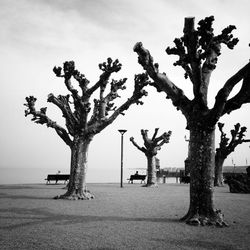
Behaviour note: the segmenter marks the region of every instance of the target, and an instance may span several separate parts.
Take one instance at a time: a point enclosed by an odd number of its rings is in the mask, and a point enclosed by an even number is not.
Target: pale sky
[[[48,93],[67,94],[62,79],[56,78],[52,70],[54,66],[61,66],[65,60],[74,60],[77,68],[94,84],[101,74],[97,64],[105,61],[107,57],[118,58],[124,67],[119,73],[112,76],[116,80],[127,76],[127,90],[121,93],[122,100],[127,99],[133,90],[133,75],[143,71],[137,60],[137,56],[133,51],[134,43],[141,41],[160,65],[160,70],[166,72],[169,78],[190,97],[192,87],[190,82],[183,77],[185,71],[172,65],[178,58],[166,54],[165,50],[168,46],[172,47],[174,38],[182,36],[184,17],[194,16],[196,22],[210,15],[215,15],[214,28],[215,35],[230,24],[238,28],[232,33],[241,40],[233,51],[224,47],[216,68],[211,79],[209,96],[210,106],[213,105],[215,95],[229,77],[249,61],[250,49],[248,45],[250,41],[250,18],[249,14],[250,4],[249,0],[213,0],[209,1],[193,0],[156,0],[152,1],[142,0],[77,0],[73,1],[53,0],[0,0],[0,41],[1,67],[0,82],[1,86],[0,99],[1,122],[0,127],[0,168],[62,169],[69,173],[70,155],[69,149],[53,130],[34,123],[24,116],[24,108],[25,96],[32,95],[38,98],[37,109],[46,106],[49,117],[64,126],[60,111],[53,105],[46,102]],[[157,93],[153,87],[147,87],[148,97],[144,98],[144,106],[133,105],[124,116],[118,117],[114,123],[93,139],[89,153],[89,173],[91,181],[105,180],[108,171],[110,180],[119,180],[120,162],[120,135],[117,130],[123,128],[128,130],[124,138],[124,169],[146,167],[146,157],[132,145],[129,139],[132,135],[138,144],[142,144],[140,129],[148,129],[152,135],[155,127],[160,127],[159,134],[172,129],[172,134],[169,144],[163,146],[158,155],[162,167],[184,167],[184,161],[187,156],[187,143],[184,139],[184,135],[188,136],[185,119],[181,112],[175,109],[163,93]],[[223,117],[219,120],[225,123],[225,130],[228,134],[237,122],[248,128],[247,138],[250,138],[250,104],[246,104],[241,109]],[[250,151],[249,144],[242,144],[226,160],[225,165],[231,165],[232,161],[237,165],[250,164]],[[96,180],[93,175],[99,171]],[[217,130],[217,145],[219,135]]]

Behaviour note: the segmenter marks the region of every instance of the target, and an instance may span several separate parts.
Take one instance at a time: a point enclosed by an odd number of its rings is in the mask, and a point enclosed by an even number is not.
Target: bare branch
[[[194,17],[185,18],[184,28],[183,33],[184,33],[183,37],[174,39],[175,47],[166,49],[167,54],[173,54],[179,56],[179,58],[174,64],[174,66],[181,66],[185,71],[185,78],[189,77],[193,85],[193,89],[194,97],[197,103],[202,107],[207,107],[207,96],[210,79],[212,72],[216,67],[217,61],[220,54],[221,48],[222,43],[226,44],[228,48],[233,49],[237,43],[239,39],[233,37],[231,33],[235,28],[235,26],[230,26],[224,29],[220,35],[216,36],[213,34],[213,30],[212,26],[215,17],[211,16],[199,21],[197,30],[195,30],[194,23]]]
[[[215,122],[219,120],[220,117],[226,113],[229,113],[234,110],[238,108],[244,103],[249,102],[250,94],[249,79],[250,81],[250,63],[248,63],[229,79],[227,81],[224,85],[218,92],[218,93],[215,98],[215,103],[210,113],[211,115],[211,120],[215,121]],[[234,97],[227,101],[228,97],[233,89],[237,83],[241,81],[244,78],[242,87],[238,94]],[[236,104],[235,101],[239,101],[239,105]]]
[[[155,131],[153,136],[152,139],[153,140],[156,138],[159,128],[155,128]]]
[[[147,149],[149,147],[150,141],[148,135],[148,130],[142,129],[141,130],[141,134],[144,141],[144,145],[146,146]]]
[[[62,68],[60,67],[54,67],[53,70],[57,77],[61,77],[65,79],[65,84],[67,88],[72,94],[75,98],[77,96],[78,92],[76,89],[74,89],[72,85],[70,80],[73,75],[74,75],[75,69],[75,65],[74,61],[67,61],[63,63],[63,73],[65,74],[62,74]]]
[[[248,71],[245,77],[244,77],[242,85],[238,93],[233,97],[228,100],[225,105],[223,112],[223,114],[228,114],[233,111],[240,108],[243,104],[248,103],[250,103],[250,70],[248,70]]]
[[[79,83],[79,87],[81,88],[82,92],[82,96],[84,96],[88,88],[89,81],[85,76],[85,75],[80,73],[78,70],[74,70],[74,72],[73,76],[75,80]]]
[[[139,75],[135,75],[135,80],[134,91],[131,97],[127,99],[127,101],[123,103],[120,107],[115,109],[113,113],[113,114],[108,117],[104,117],[103,119],[97,119],[98,112],[97,111],[95,116],[92,116],[91,120],[88,122],[89,132],[93,130],[94,131],[98,131],[100,132],[102,130],[114,121],[120,114],[124,115],[124,111],[128,109],[132,104],[141,104],[142,106],[143,102],[139,100],[144,96],[147,96],[147,92],[143,89],[145,86],[149,84],[149,80],[147,74],[137,74]],[[96,106],[99,106],[98,101],[95,102],[97,102]]]
[[[163,144],[168,143],[169,143],[170,137],[172,133],[172,131],[168,131],[166,134],[166,132],[164,133],[160,136],[154,140],[157,144],[158,142],[157,146],[161,147]]]
[[[95,85],[88,89],[87,93],[89,96],[96,90],[101,86],[105,88],[107,84],[107,82],[112,73],[117,72],[121,69],[122,65],[117,58],[114,62],[110,57],[109,59],[108,57],[107,62],[104,62],[100,64],[99,63],[99,67],[103,72],[100,77],[98,82]]]
[[[250,142],[250,140],[246,139],[244,139],[247,128],[243,126],[242,128],[240,124],[241,123],[238,123],[234,125],[234,129],[231,130],[231,140],[226,136],[226,132],[225,134],[223,130],[224,124],[222,123],[218,123],[218,127],[220,132],[221,132],[219,147],[219,148],[216,149],[216,152],[220,152],[220,155],[224,158],[226,158],[229,154],[233,152],[238,145],[243,143],[246,142]]]
[[[88,80],[83,77],[76,69],[75,71],[75,65],[74,61],[65,61],[63,65],[63,73],[65,74],[62,74],[62,68],[60,67],[54,67],[53,70],[57,77],[61,77],[65,79],[64,80],[65,85],[70,92],[71,92],[74,102],[75,107],[85,108],[83,106],[83,104],[81,98],[78,94],[78,92],[73,86],[71,82],[71,78],[75,76],[83,85],[83,82],[88,83]],[[85,89],[82,84],[82,90]]]
[[[130,139],[134,145],[148,156],[153,156],[157,154],[157,150],[158,152],[160,150],[162,145],[169,142],[170,137],[172,132],[170,131],[164,133],[160,136],[156,138],[156,135],[158,131],[158,128],[156,128],[153,136],[152,139],[149,139],[148,134],[148,130],[142,129],[141,130],[141,134],[144,142],[144,146],[146,147],[140,147],[134,142],[134,138],[132,136]]]
[[[159,73],[158,67],[160,67],[155,63],[154,65],[153,59],[148,50],[144,48],[142,43],[140,42],[134,46],[134,50],[138,55],[138,61],[154,81],[150,85],[154,86],[157,90],[157,91],[161,92],[162,91],[166,93],[168,98],[172,100],[174,106],[175,106],[183,112],[183,114],[187,114],[188,110],[190,106],[191,102],[184,94],[182,90],[177,87],[174,83],[169,80],[165,73]]]
[[[25,116],[32,115],[33,117],[31,120],[38,124],[46,124],[47,126],[55,129],[57,133],[66,144],[71,147],[72,143],[72,141],[69,136],[67,132],[64,128],[60,126],[54,121],[49,118],[46,114],[46,109],[48,108],[41,108],[38,112],[35,108],[35,103],[37,99],[33,96],[26,97],[26,103],[24,104],[27,108],[25,111]]]
[[[70,133],[73,137],[74,133],[75,124],[79,124],[79,121],[72,112],[69,103],[69,95],[65,96],[60,95],[56,98],[52,93],[48,95],[48,97],[47,101],[52,103],[59,107],[63,114],[63,118],[64,117],[66,121],[66,125]]]
[[[143,147],[141,147],[135,142],[133,137],[131,137],[130,140],[135,147],[144,153],[146,153],[146,149]]]

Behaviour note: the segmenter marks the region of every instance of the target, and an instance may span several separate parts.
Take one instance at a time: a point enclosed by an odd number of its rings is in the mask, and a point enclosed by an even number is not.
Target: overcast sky
[[[174,38],[182,36],[184,17],[195,16],[196,23],[201,19],[211,15],[215,16],[214,28],[217,35],[222,29],[231,24],[238,28],[232,33],[241,40],[233,51],[223,47],[217,67],[212,76],[209,93],[209,106],[213,105],[215,95],[229,77],[249,61],[250,49],[248,45],[250,41],[250,18],[249,14],[250,2],[246,0],[237,1],[233,0],[213,0],[209,1],[191,0],[164,0],[156,0],[152,1],[142,0],[81,0],[72,1],[54,0],[0,0],[0,41],[1,67],[0,82],[1,86],[0,99],[1,122],[0,127],[0,168],[38,168],[65,169],[69,171],[70,155],[69,149],[53,130],[46,127],[32,123],[29,118],[24,118],[24,107],[25,97],[32,94],[38,98],[37,108],[47,106],[50,118],[64,125],[60,112],[52,105],[46,102],[48,93],[61,94],[67,94],[62,79],[56,78],[52,70],[55,65],[60,66],[67,60],[74,60],[77,68],[93,83],[97,81],[101,73],[97,65],[110,57],[119,59],[123,66],[122,71],[112,77],[116,79],[127,77],[127,90],[121,93],[124,101],[133,91],[133,75],[143,71],[137,60],[137,56],[133,51],[134,44],[139,41],[143,42],[144,46],[149,49],[154,58],[160,65],[160,70],[166,72],[170,79],[190,96],[192,87],[189,81],[185,80],[183,70],[179,67],[173,67],[176,56],[170,56],[165,53],[166,47],[173,46]],[[120,135],[116,130],[123,128],[128,130],[124,138],[124,169],[146,167],[146,158],[141,152],[134,148],[128,138],[133,136],[138,144],[142,144],[140,129],[148,129],[152,135],[155,127],[160,127],[159,134],[172,129],[172,134],[169,144],[163,146],[158,155],[162,167],[184,167],[184,161],[187,156],[187,143],[184,139],[184,135],[188,135],[184,116],[172,106],[171,101],[167,100],[164,94],[157,93],[154,88],[148,87],[149,96],[144,99],[144,106],[133,106],[127,111],[125,116],[118,117],[114,123],[95,137],[90,147],[89,156],[89,173],[99,170],[100,176],[104,176],[106,170],[115,175],[119,174],[120,160]],[[221,122],[226,122],[225,130],[228,134],[235,123],[239,122],[248,128],[247,137],[250,138],[250,120],[249,115],[250,105],[244,105],[242,109],[234,112],[221,118]],[[225,165],[231,165],[233,160],[236,165],[250,164],[250,153],[249,144],[245,144],[238,147],[234,153],[226,160]],[[217,144],[219,134],[217,130]]]

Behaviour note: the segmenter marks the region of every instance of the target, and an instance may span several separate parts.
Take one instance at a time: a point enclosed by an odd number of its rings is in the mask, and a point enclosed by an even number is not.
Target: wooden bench
[[[146,175],[144,175],[134,174],[133,176],[132,174],[128,180],[128,184],[129,183],[133,184],[133,181],[136,180],[141,180],[141,184],[143,181],[145,184]]]
[[[70,175],[68,174],[48,174],[46,179],[44,180],[47,180],[46,184],[50,184],[50,181],[55,181],[55,183],[56,185],[58,181],[64,181],[64,185],[69,179]]]

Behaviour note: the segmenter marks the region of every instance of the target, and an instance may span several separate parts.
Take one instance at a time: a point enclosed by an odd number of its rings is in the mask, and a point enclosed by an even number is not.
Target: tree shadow
[[[0,193],[0,199],[26,199],[30,200],[28,199],[33,200],[53,200],[53,197],[52,196],[48,197],[40,196],[41,197],[37,196],[19,195],[8,195],[4,193]]]
[[[0,185],[0,190],[12,190],[29,189],[48,189],[48,186],[54,187],[52,186],[56,187],[60,185],[61,186],[63,186],[63,184],[52,185],[51,183],[51,185],[39,184],[33,184],[35,185],[31,184],[29,185],[21,184],[16,184],[18,185],[12,184],[14,185]]]
[[[19,208],[15,207],[17,208],[0,209],[0,217],[3,219],[10,220],[13,225],[5,225],[1,224],[0,229],[10,230],[18,228],[27,226],[31,226],[43,223],[53,223],[56,225],[69,225],[82,223],[101,222],[109,221],[120,222],[142,222],[163,223],[171,222],[174,223],[179,222],[179,219],[171,218],[150,218],[136,217],[134,218],[118,216],[103,216],[87,215],[83,216],[79,215],[73,215],[55,214],[51,212],[46,208],[37,208],[31,209]],[[30,221],[23,222],[26,219]],[[18,222],[20,219],[22,222]]]
[[[26,189],[31,190],[33,189],[36,190],[40,189],[46,191],[41,193],[41,196],[33,195],[32,195],[12,194],[7,194],[3,192],[0,193],[0,199],[6,199],[4,198],[11,199],[29,199],[34,200],[32,199],[39,200],[53,200],[53,199],[60,191],[63,192],[65,191],[65,186],[63,186],[59,188],[50,188],[42,186],[41,187],[27,186],[0,186],[0,191],[9,190],[19,190],[23,189],[28,190]],[[47,189],[57,192],[54,195],[48,196],[47,197],[43,195],[45,194]]]

